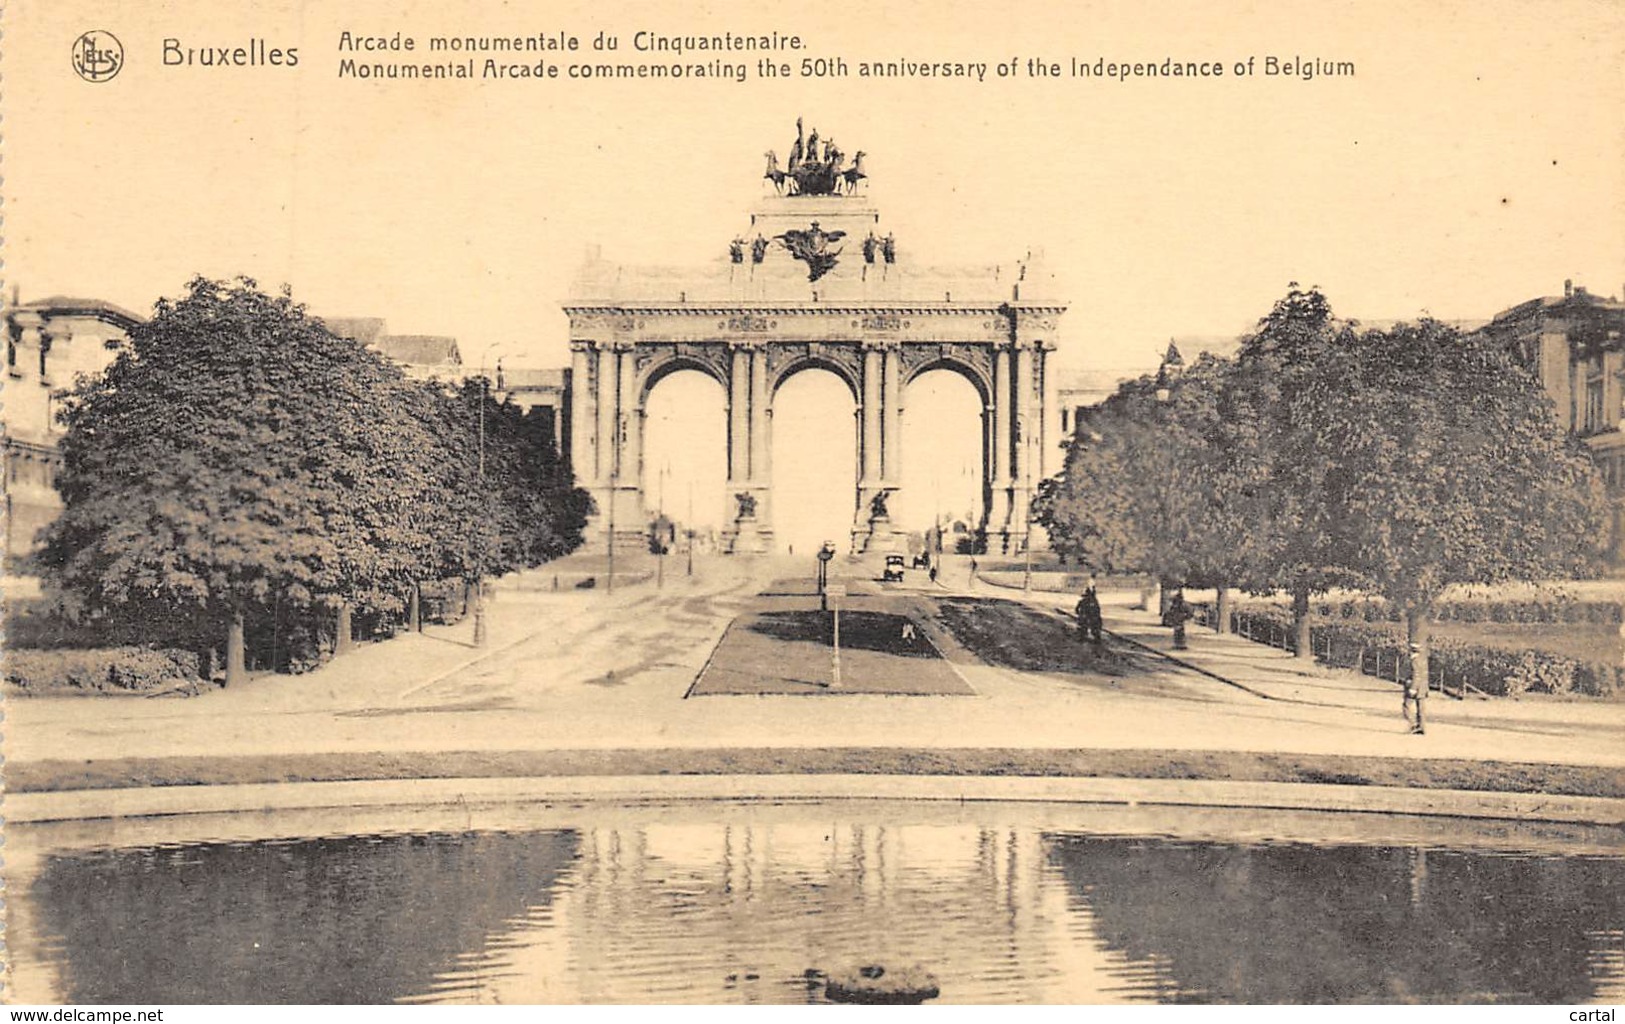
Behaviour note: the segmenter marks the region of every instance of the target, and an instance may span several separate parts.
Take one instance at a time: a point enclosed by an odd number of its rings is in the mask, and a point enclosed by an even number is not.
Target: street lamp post
[[[820,611],[828,610],[827,590],[828,578],[828,565],[835,553],[834,545],[830,542],[826,541],[817,553],[818,562],[816,579],[820,601]]]
[[[485,647],[488,640],[484,586],[486,549],[483,536],[475,555],[476,562],[475,567],[476,575],[473,614],[473,644],[477,647]],[[478,401],[478,453],[477,476],[482,503],[485,477],[486,405],[489,389],[489,379],[486,374],[487,360],[501,348],[486,351],[482,358],[480,376],[480,393]],[[498,357],[496,364],[497,374],[501,375],[501,361]]]
[[[658,475],[656,533],[657,555],[657,589],[663,588],[663,566],[667,548],[666,521],[664,514],[664,490],[666,478],[669,473],[669,460],[662,464]]]
[[[615,542],[615,515],[618,495],[621,465],[620,459],[625,443],[627,427],[627,416],[623,412],[617,419],[617,428],[614,440],[615,448],[611,462],[611,476],[609,496],[607,550],[607,577],[606,592],[613,592],[614,586]]]
[[[692,578],[693,570],[694,542],[695,538],[693,501],[693,482],[690,478],[688,485],[688,504],[686,524],[687,540],[687,575]]]

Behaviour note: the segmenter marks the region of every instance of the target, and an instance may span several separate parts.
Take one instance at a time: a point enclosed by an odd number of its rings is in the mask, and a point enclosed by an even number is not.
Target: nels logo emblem
[[[75,72],[83,79],[90,82],[102,82],[110,80],[118,74],[124,64],[124,53],[121,43],[112,33],[102,30],[91,30],[82,34],[74,41],[72,53],[72,65]]]

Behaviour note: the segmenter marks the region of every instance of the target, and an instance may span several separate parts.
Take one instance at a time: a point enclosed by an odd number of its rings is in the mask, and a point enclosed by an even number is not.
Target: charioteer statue
[[[859,182],[867,177],[863,169],[864,151],[857,152],[850,167],[842,168],[846,156],[831,138],[824,139],[820,151],[820,137],[815,127],[809,136],[803,132],[803,119],[797,118],[797,137],[790,150],[787,166],[781,171],[775,151],[766,152],[767,168],[763,178],[772,181],[778,193],[796,196],[834,195],[851,194]]]

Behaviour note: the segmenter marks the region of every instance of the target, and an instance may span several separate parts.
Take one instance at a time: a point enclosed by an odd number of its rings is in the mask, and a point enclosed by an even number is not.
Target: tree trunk
[[[1424,711],[1429,693],[1429,659],[1431,643],[1430,626],[1430,604],[1422,603],[1407,606],[1405,613],[1407,638],[1409,645],[1412,673],[1408,686],[1410,699],[1415,703],[1414,733],[1424,733]]]
[[[420,586],[415,580],[411,587],[408,600],[408,628],[410,632],[418,633],[422,631],[420,604]]]
[[[1310,620],[1310,592],[1305,586],[1294,589],[1292,596],[1292,607],[1295,647],[1295,657],[1302,659],[1313,659]]]
[[[1215,614],[1216,618],[1215,629],[1218,634],[1228,634],[1231,628],[1230,621],[1232,612],[1233,598],[1232,592],[1229,587],[1221,584],[1216,589]]]
[[[342,655],[352,650],[354,645],[351,605],[346,601],[340,603],[337,610],[337,629],[335,643],[335,655]]]
[[[1167,577],[1159,577],[1158,584],[1158,613],[1159,619],[1165,618],[1172,595],[1170,581]]]
[[[245,632],[244,617],[241,609],[234,609],[228,629],[226,647],[226,672],[224,685],[228,687],[240,684],[246,681],[245,647]]]

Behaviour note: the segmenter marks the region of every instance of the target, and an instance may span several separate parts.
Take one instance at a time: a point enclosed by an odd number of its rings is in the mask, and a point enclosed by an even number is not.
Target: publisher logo
[[[83,79],[90,82],[103,82],[114,78],[122,68],[124,61],[124,53],[120,41],[109,32],[101,30],[91,30],[80,35],[73,44],[72,63],[75,72]]]

